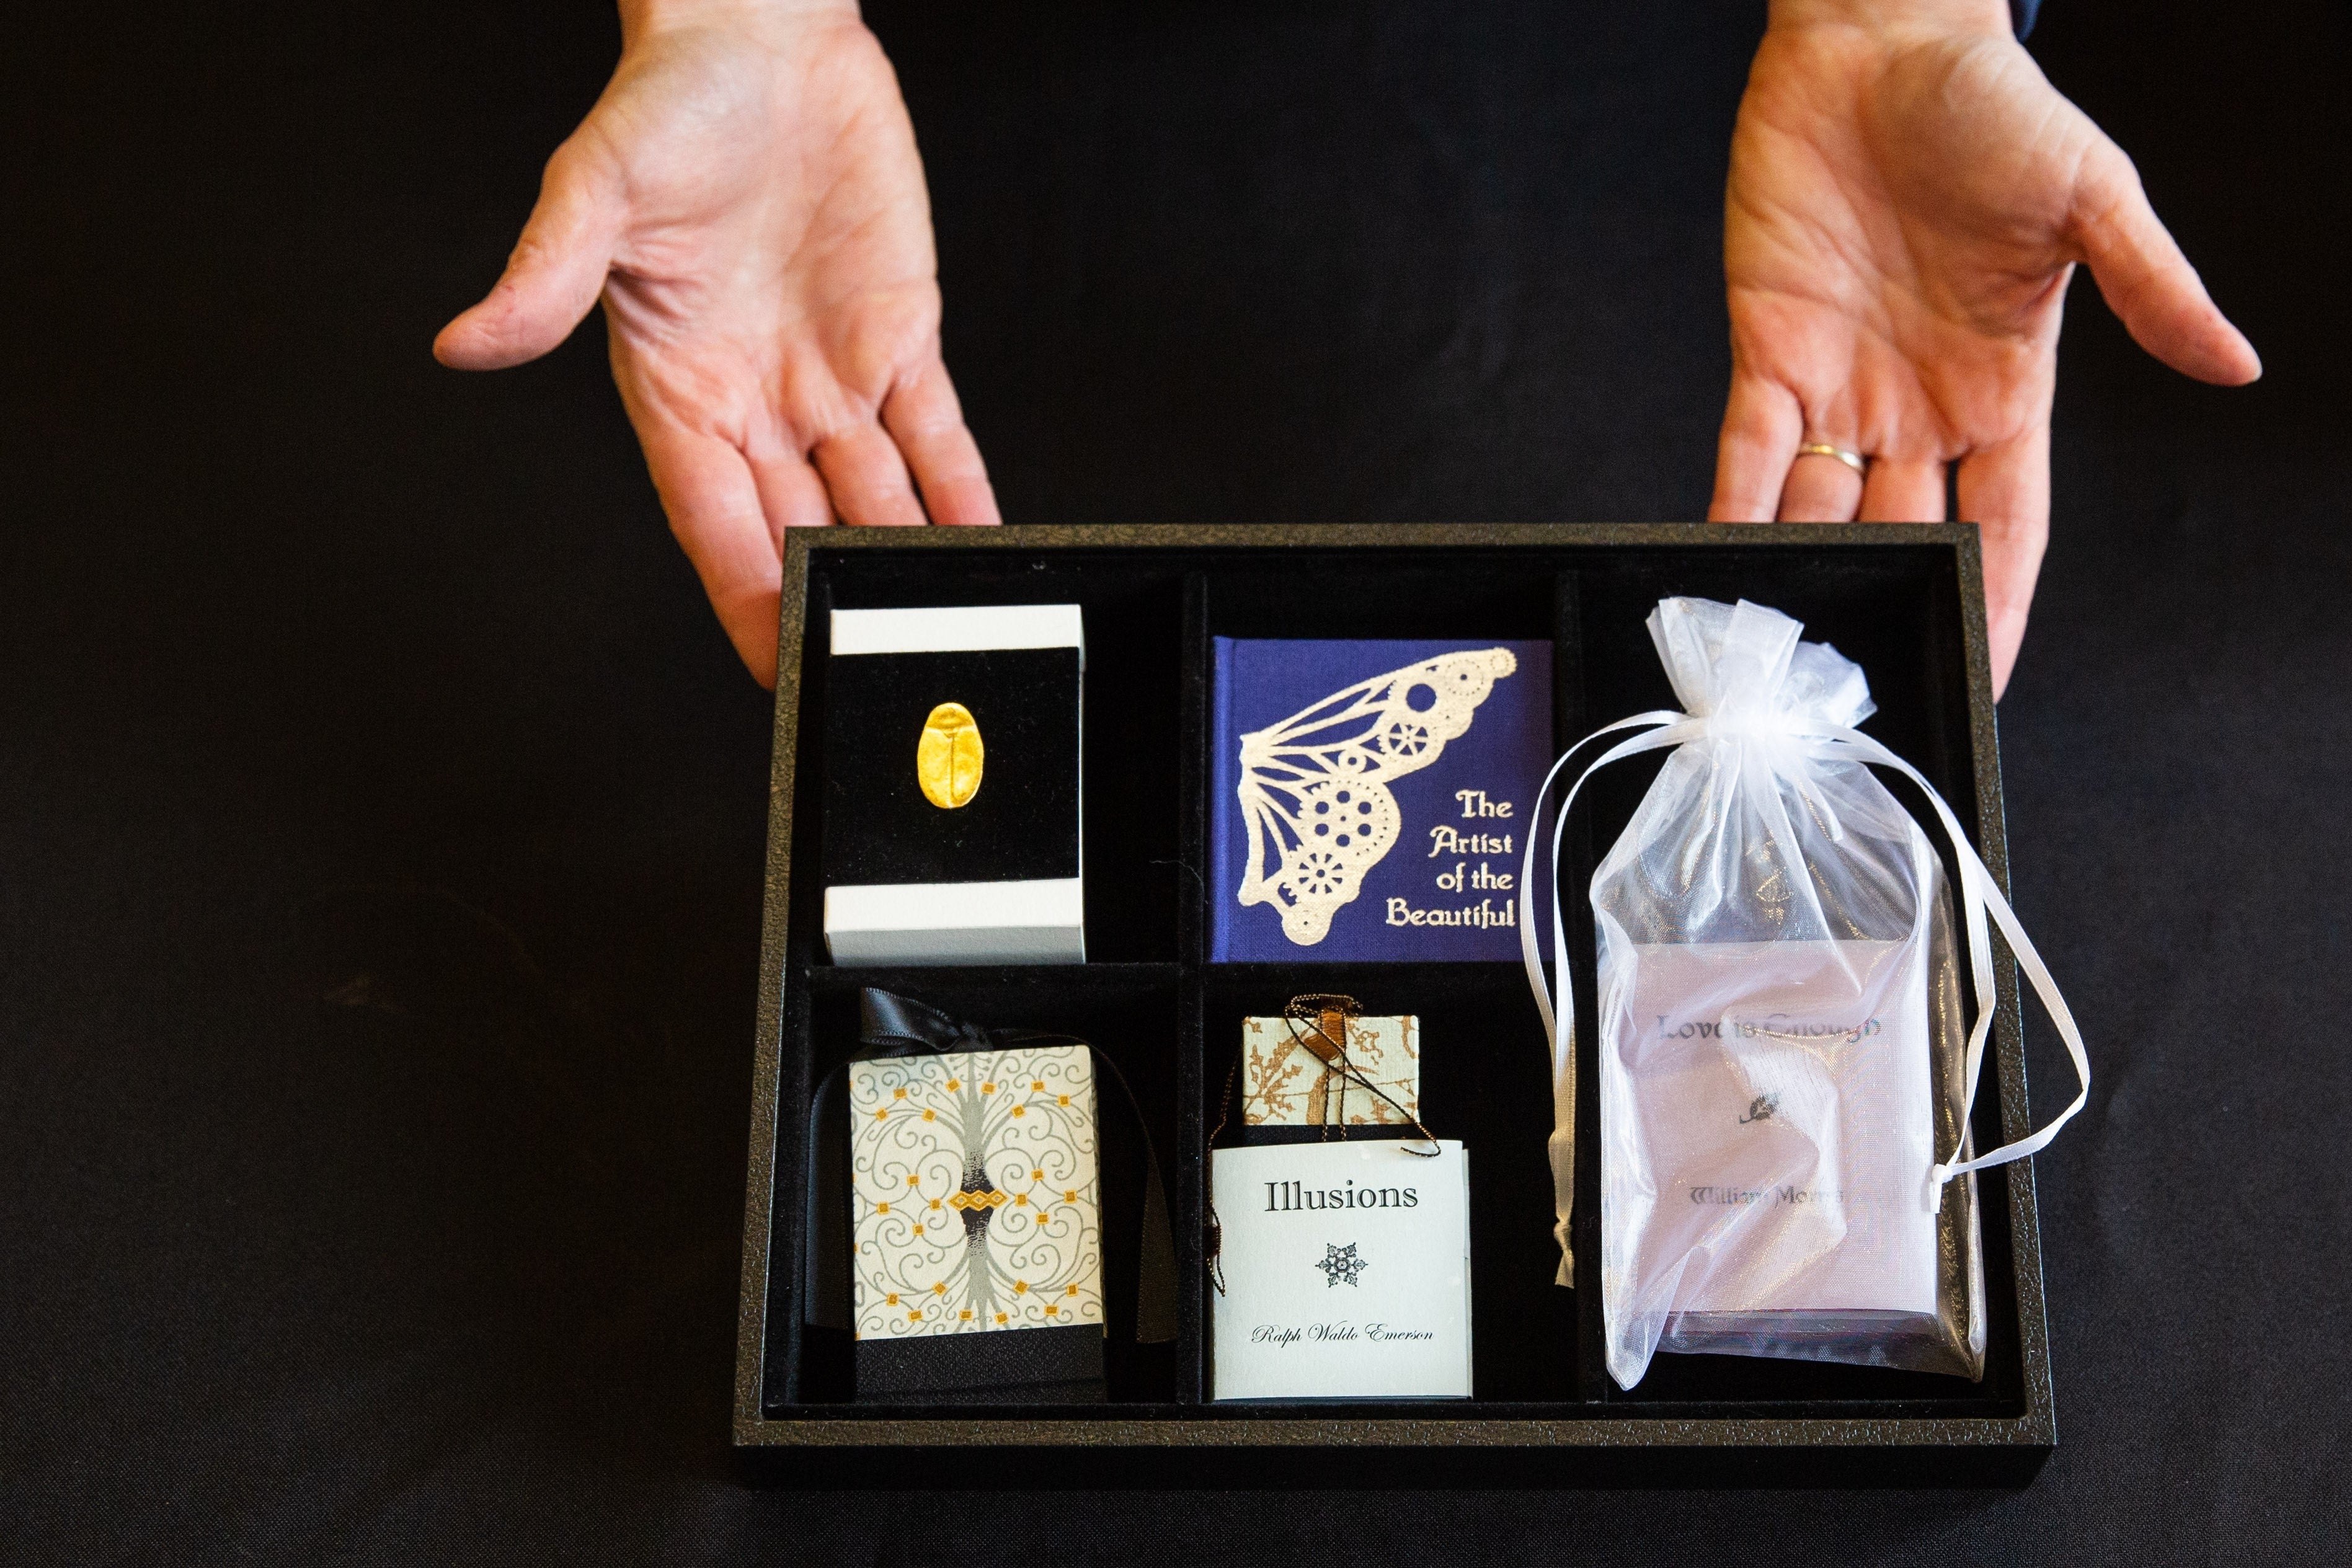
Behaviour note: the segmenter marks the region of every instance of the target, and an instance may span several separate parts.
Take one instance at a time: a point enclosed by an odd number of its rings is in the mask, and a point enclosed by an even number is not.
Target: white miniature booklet
[[[1924,944],[1900,941],[1771,941],[1631,945],[1631,985],[1622,1008],[1603,1000],[1615,1034],[1603,1053],[1603,1144],[1628,1155],[1603,1161],[1604,1266],[1640,1284],[1630,1305],[1636,1314],[1887,1312],[1932,1315],[1937,1311],[1937,1230],[1928,1172],[1935,1159]],[[1612,973],[1603,988],[1614,994],[1626,979]]]
[[[1213,1399],[1468,1397],[1472,1392],[1467,1155],[1461,1142],[1442,1141],[1434,1155],[1410,1154],[1426,1143],[1381,1139],[1267,1145],[1213,1150],[1212,1179],[1222,1235],[1223,1293],[1213,1295]]]

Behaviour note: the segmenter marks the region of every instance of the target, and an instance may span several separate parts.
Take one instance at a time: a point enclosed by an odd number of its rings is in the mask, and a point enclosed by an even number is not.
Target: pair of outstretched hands
[[[436,353],[459,369],[502,369],[549,352],[603,298],[614,373],[673,528],[741,658],[762,683],[773,680],[782,530],[800,525],[991,525],[1001,519],[940,350],[940,306],[926,183],[895,75],[852,0],[622,0],[624,57],[585,121],[551,158],[538,204],[498,285],[439,334]],[[2080,261],[2139,344],[2164,362],[2203,381],[2241,385],[2261,373],[2252,347],[2221,314],[2150,206],[2127,156],[2049,83],[2012,35],[2004,0],[1774,0],[1733,134],[1725,245],[1734,365],[1709,517],[1716,521],[1941,521],[1953,465],[1960,516],[1981,525],[1996,690],[2014,666],[2047,535],[2049,424],[2063,296]],[[1868,476],[1798,447],[1812,442],[1868,455]]]

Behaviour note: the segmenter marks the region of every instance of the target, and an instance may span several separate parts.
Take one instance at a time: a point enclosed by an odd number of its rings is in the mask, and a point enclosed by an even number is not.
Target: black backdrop
[[[2088,1024],[2101,1074],[2094,1106],[2041,1164],[2062,1451],[2023,1494],[1039,1494],[1021,1467],[877,1479],[961,1495],[749,1493],[730,1482],[726,1453],[768,721],[667,538],[590,328],[541,365],[471,380],[432,364],[431,333],[494,277],[549,151],[593,98],[616,47],[610,14],[592,3],[422,4],[64,8],[11,20],[0,105],[7,323],[0,478],[0,1555],[30,1562],[226,1559],[1171,1562],[2277,1560],[2341,1549],[2352,1427],[2344,1237],[2352,1228],[2347,640],[2345,7],[2054,3],[2034,44],[2051,74],[2137,155],[2159,206],[2269,365],[2250,392],[2194,388],[2141,359],[2085,284],[2075,290],[2056,420],[2057,532],[2024,664],[2002,712],[2021,909]],[[1685,519],[1702,512],[1727,363],[1717,243],[1724,145],[1761,5],[1486,4],[1102,7],[1094,16],[982,4],[877,6],[930,165],[953,365],[1010,519]]]

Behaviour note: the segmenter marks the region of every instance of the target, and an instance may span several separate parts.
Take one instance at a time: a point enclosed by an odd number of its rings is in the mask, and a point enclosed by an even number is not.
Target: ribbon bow
[[[1024,1030],[987,1029],[912,999],[871,987],[860,991],[860,1043],[872,1049],[860,1054],[863,1060],[991,1051],[1046,1044],[1087,1044],[1074,1037]]]

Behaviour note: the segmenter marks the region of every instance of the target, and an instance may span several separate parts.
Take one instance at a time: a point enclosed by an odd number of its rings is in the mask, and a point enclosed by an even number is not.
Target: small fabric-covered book
[[[1249,1018],[1243,1020],[1243,1122],[1245,1126],[1325,1127],[1411,1127],[1419,1114],[1420,1031],[1417,1019],[1409,1016],[1346,1018],[1332,1012],[1328,1027],[1343,1031],[1349,1071],[1314,1048],[1322,1040],[1315,1025],[1286,1018]]]
[[[1082,1328],[1092,1335],[1089,1375],[1098,1376],[1104,1317],[1095,1083],[1090,1050],[1076,1045],[870,1060],[852,1063],[848,1083],[854,1216],[854,1322],[859,1342],[1034,1329]]]
[[[1517,879],[1528,815],[1552,754],[1552,645],[1549,642],[1330,641],[1217,638],[1214,651],[1212,955],[1214,961],[1517,961]]]
[[[1174,1337],[1176,1271],[1164,1186],[1142,1112],[1114,1055],[1073,1036],[1019,1028],[982,1026],[908,998],[869,987],[859,993],[859,1052],[819,1082],[811,1099],[803,1322],[844,1337],[856,1400],[892,1403],[1097,1403],[1107,1396],[1105,1339],[1113,1320],[1139,1344],[1163,1343]],[[1121,1285],[1131,1290],[1104,1291],[1107,1240]],[[1111,1089],[1108,1129],[1101,1120],[1103,1085]]]

